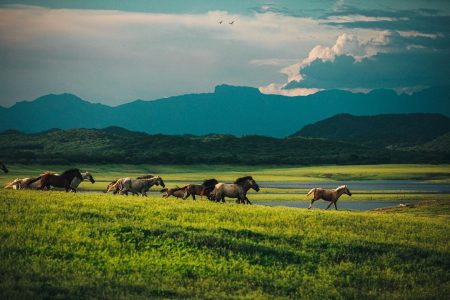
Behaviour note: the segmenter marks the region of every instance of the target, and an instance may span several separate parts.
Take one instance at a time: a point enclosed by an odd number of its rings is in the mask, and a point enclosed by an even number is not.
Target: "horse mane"
[[[338,187],[334,190],[338,191],[342,189],[347,188],[347,186],[346,185],[342,185]]]
[[[171,190],[176,191],[177,191],[186,189],[187,187],[188,186],[180,187],[177,186]]]
[[[215,185],[219,182],[214,178],[210,179],[204,180],[202,184],[200,185],[205,186],[210,186]]]
[[[51,174],[47,174],[47,173],[43,175],[36,178],[34,178],[30,181],[28,182],[28,186],[29,185],[41,179],[42,176],[46,175],[50,175]]]
[[[242,184],[246,181],[249,180],[253,180],[252,176],[245,176],[243,177],[237,178],[234,183],[237,184]]]
[[[51,175],[58,174],[56,172],[52,171],[46,171],[43,173],[41,173],[39,177],[41,177],[47,175]]]
[[[60,175],[65,175],[71,173],[76,172],[80,173],[79,169],[77,168],[72,168],[74,169],[70,169],[65,171]]]
[[[145,175],[141,176],[135,178],[137,179],[149,179],[154,177],[156,177],[150,174],[146,174],[148,175]]]

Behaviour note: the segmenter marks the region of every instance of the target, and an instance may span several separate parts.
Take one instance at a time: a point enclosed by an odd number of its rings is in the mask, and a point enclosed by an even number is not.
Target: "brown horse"
[[[176,198],[182,198],[184,201],[189,195],[187,191],[187,186],[185,186],[180,188],[180,187],[173,188],[167,189],[169,188],[165,188],[161,190],[161,193],[165,193],[163,194],[163,198],[167,198],[171,196],[175,197]]]
[[[79,170],[80,169],[71,169],[66,171],[61,174],[57,174],[49,172],[42,175],[40,180],[41,184],[40,189],[44,189],[45,188],[49,190],[50,186],[61,188],[64,188],[66,192],[71,190],[76,192],[76,189],[71,187],[71,184],[74,178],[78,178],[82,182],[83,178]]]
[[[249,189],[251,188],[258,192],[260,188],[259,186],[251,176],[246,176],[244,177],[238,178],[235,182],[231,184],[221,183],[216,184],[214,189],[212,193],[216,202],[220,201],[225,202],[224,197],[237,198],[236,203],[251,204],[249,200],[246,195]]]
[[[188,194],[188,196],[191,195],[193,199],[194,200],[195,200],[195,196],[198,195],[202,198],[205,194],[209,200],[210,199],[210,195],[212,191],[213,191],[215,186],[218,182],[217,180],[213,178],[213,179],[204,180],[202,184],[201,185],[195,184],[190,184],[186,186]]]
[[[9,172],[6,166],[3,162],[0,162],[0,168],[4,173],[8,173]]]
[[[346,194],[350,196],[352,195],[350,191],[345,184],[335,189],[331,190],[319,188],[314,188],[309,191],[306,196],[308,196],[314,192],[314,196],[310,203],[308,209],[310,209],[315,201],[322,199],[330,202],[326,209],[328,209],[333,203],[337,211],[337,207],[336,203],[341,195]]]

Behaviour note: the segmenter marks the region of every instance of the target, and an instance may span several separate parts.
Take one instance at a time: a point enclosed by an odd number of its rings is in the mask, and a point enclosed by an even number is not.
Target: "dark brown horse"
[[[339,186],[338,188],[330,190],[321,188],[314,188],[310,190],[306,196],[310,195],[310,194],[314,193],[313,197],[308,208],[309,209],[311,208],[313,203],[318,200],[321,199],[325,200],[330,202],[326,209],[328,209],[333,203],[337,211],[337,207],[336,202],[338,201],[339,197],[343,195],[344,194],[351,196],[352,194],[345,184],[344,186]]]
[[[42,175],[40,180],[41,182],[41,189],[49,189],[51,186],[60,188],[64,188],[66,192],[71,191],[76,192],[76,189],[71,187],[71,184],[74,178],[78,178],[82,182],[83,178],[79,170],[80,169],[71,169],[66,171],[61,174],[50,173],[46,173]]]
[[[191,195],[194,201],[196,195],[199,195],[200,197],[207,196],[208,199],[210,199],[210,195],[218,181],[217,180],[213,178],[213,179],[204,180],[202,184],[201,185],[195,184],[190,184],[186,186],[188,194],[188,196]]]
[[[0,168],[4,173],[8,173],[8,170],[6,166],[3,162],[0,162]]]

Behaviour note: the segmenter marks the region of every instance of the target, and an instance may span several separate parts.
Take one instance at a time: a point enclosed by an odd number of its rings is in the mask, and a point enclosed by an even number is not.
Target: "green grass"
[[[164,200],[158,197],[130,197],[99,194],[74,194],[55,192],[1,190],[0,195],[0,299],[45,298],[252,298],[334,299],[363,298],[447,298],[450,292],[450,206],[448,200],[430,202],[425,205],[392,211],[362,212],[350,212],[261,207],[211,203],[207,201]]]
[[[303,181],[356,180],[404,180],[411,179],[428,181],[429,180],[450,181],[450,165],[429,165],[423,164],[401,165],[396,164],[388,165],[360,165],[338,166],[333,165],[325,166],[294,166],[290,167],[270,166],[247,166],[225,165],[194,165],[178,166],[162,165],[123,165],[115,164],[97,165],[81,164],[75,166],[83,170],[88,170],[93,173],[98,180],[111,180],[119,177],[134,176],[148,173],[161,175],[165,180],[185,182],[200,181],[206,178],[214,177],[222,181],[231,181],[238,177],[252,174],[258,181],[286,181],[290,182]],[[44,170],[62,171],[72,166],[50,165],[18,165],[10,164],[11,173],[2,178],[13,178],[23,176],[35,176]]]

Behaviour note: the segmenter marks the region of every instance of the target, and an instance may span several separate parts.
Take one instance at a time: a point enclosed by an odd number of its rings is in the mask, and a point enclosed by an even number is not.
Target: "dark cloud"
[[[397,10],[392,11],[372,9],[361,9],[359,8],[346,6],[346,7],[338,11],[326,13],[319,18],[323,19],[325,24],[342,28],[360,28],[384,30],[417,31],[425,33],[437,33],[450,34],[450,13],[432,9]],[[353,15],[360,15],[368,17],[381,18],[390,18],[393,20],[355,21],[345,22],[345,23],[334,21],[326,21],[338,17],[350,16]]]
[[[450,85],[450,71],[448,67],[450,63],[450,57],[447,52],[443,51],[415,50],[410,51],[393,53],[381,53],[373,57],[365,59],[360,62],[355,62],[354,58],[350,56],[340,56],[336,58],[334,62],[323,62],[319,60],[314,61],[311,65],[305,67],[300,71],[305,79],[300,82],[290,82],[285,88],[289,89],[301,87],[306,88],[321,88],[325,89],[344,88],[365,88],[369,89],[378,88],[391,88],[421,86]]]

